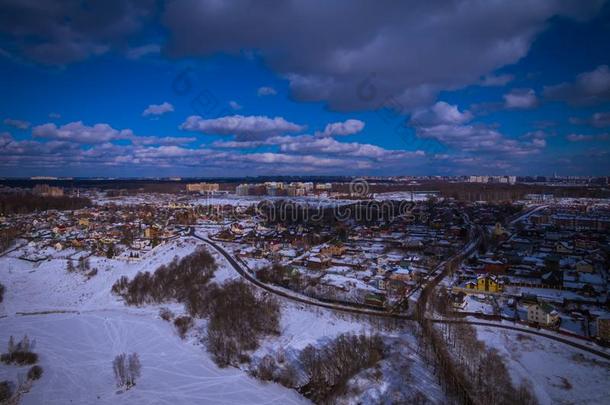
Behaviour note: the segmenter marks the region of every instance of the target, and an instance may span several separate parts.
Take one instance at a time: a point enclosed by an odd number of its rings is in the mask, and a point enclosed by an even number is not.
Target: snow
[[[513,382],[518,383],[529,381],[541,404],[608,404],[610,396],[610,362],[604,360],[599,357],[555,341],[534,335],[524,334],[519,332],[487,327],[477,327],[478,338],[485,342],[488,347],[492,347],[498,350],[500,355],[506,360]]]
[[[52,259],[34,263],[19,259],[19,250],[0,259],[0,282],[6,286],[4,302],[0,304],[0,351],[4,351],[4,347],[11,334],[18,340],[25,334],[36,341],[35,351],[41,356],[39,362],[45,373],[21,399],[24,404],[108,403],[117,404],[163,403],[180,404],[204,403],[225,404],[263,404],[272,403],[293,404],[309,402],[295,391],[270,383],[261,383],[240,370],[232,368],[221,369],[216,366],[198,340],[184,341],[179,338],[172,325],[158,318],[159,305],[140,308],[128,307],[110,292],[111,285],[124,274],[132,278],[138,271],[153,271],[160,265],[190,253],[203,243],[191,237],[157,247],[137,262],[131,263],[119,260],[91,257],[91,268],[98,268],[98,275],[88,280],[80,273],[67,273],[65,259]],[[134,388],[119,394],[113,380],[112,359],[121,352],[138,352],[142,363],[142,375]],[[25,375],[27,368],[0,364],[0,381],[7,379],[16,384],[18,375]],[[238,276],[213,254],[220,265],[213,281],[221,282]],[[182,305],[174,304],[169,307],[176,312],[182,311]]]
[[[21,312],[32,312],[54,310],[80,310],[124,308],[124,304],[110,294],[111,285],[122,276],[132,277],[139,271],[153,271],[161,265],[169,263],[175,256],[182,257],[192,252],[201,243],[192,237],[161,245],[144,255],[140,261],[134,262],[91,256],[90,261],[91,268],[98,268],[98,274],[89,280],[81,273],[67,273],[66,268],[67,263],[65,259],[52,258],[39,262],[33,263],[19,259],[20,251],[18,250],[5,257],[1,258],[0,281],[7,286],[4,307],[0,303],[0,315]]]
[[[281,336],[266,339],[252,357],[260,359],[269,354],[274,355],[282,352],[286,359],[294,361],[298,356],[299,352],[309,345],[321,347],[342,333],[367,334],[382,333],[390,351],[389,356],[378,365],[384,375],[380,380],[372,376],[374,368],[365,370],[350,381],[349,387],[357,387],[355,395],[348,395],[337,399],[337,403],[346,404],[374,403],[381,398],[385,398],[385,403],[390,403],[386,398],[394,398],[400,390],[407,398],[416,391],[424,393],[433,404],[446,403],[446,399],[432,371],[418,353],[416,340],[410,332],[411,324],[402,330],[388,331],[372,320],[347,314],[341,314],[322,308],[315,308],[284,301],[282,307]]]
[[[400,192],[395,192],[375,193],[373,196],[374,199],[379,201],[394,200],[421,201],[425,201],[432,197],[436,197],[439,193],[433,192],[428,193],[422,192],[398,191]]]
[[[263,384],[249,377],[241,371],[233,368],[219,369],[213,362],[202,347],[187,344],[178,337],[170,324],[147,314],[127,314],[122,311],[97,311],[92,313],[74,314],[55,314],[32,316],[18,316],[1,320],[0,341],[6,342],[11,334],[17,336],[26,334],[37,341],[35,349],[40,355],[40,364],[44,370],[43,376],[23,398],[23,404],[109,403],[115,404],[156,403],[188,404],[193,403],[233,404],[254,403],[260,404],[273,402],[290,404],[307,403],[297,393],[274,384]],[[142,375],[135,387],[121,394],[117,394],[111,365],[114,356],[122,352],[138,352],[142,365]],[[0,381],[8,376],[7,367],[0,368]]]
[[[483,300],[472,295],[466,295],[464,299],[466,301],[466,305],[464,311],[473,313],[492,314],[494,313],[492,305],[486,302],[483,302]]]
[[[258,204],[263,201],[269,202],[278,201],[287,201],[304,205],[308,205],[314,207],[327,207],[344,205],[355,203],[351,200],[332,199],[313,195],[311,196],[294,197],[284,196],[240,196],[232,194],[222,196],[205,196],[192,198],[189,202],[196,204],[218,206],[223,205],[228,205],[238,207],[245,207]]]

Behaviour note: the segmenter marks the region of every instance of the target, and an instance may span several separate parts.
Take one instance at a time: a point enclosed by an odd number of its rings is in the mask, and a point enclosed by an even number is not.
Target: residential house
[[[466,288],[475,290],[478,292],[485,292],[498,293],[503,290],[503,284],[497,277],[493,275],[486,274],[478,277],[476,282],[470,282],[466,284]]]
[[[560,320],[558,312],[548,303],[535,303],[537,304],[532,304],[527,307],[527,316],[528,322],[536,323],[540,325],[547,326],[554,326],[558,325]]]
[[[310,255],[306,260],[306,265],[309,269],[316,270],[322,270],[327,268],[330,267],[331,263],[331,259],[327,257],[323,256],[315,255]]]
[[[591,273],[594,271],[593,264],[588,260],[582,260],[576,263],[576,271],[578,272]]]
[[[321,254],[326,256],[341,257],[345,252],[346,248],[343,244],[339,243],[336,243],[327,245],[321,247],[320,252]]]
[[[601,317],[597,318],[597,337],[603,341],[605,342],[609,342],[610,344],[610,316],[604,316],[606,317]]]

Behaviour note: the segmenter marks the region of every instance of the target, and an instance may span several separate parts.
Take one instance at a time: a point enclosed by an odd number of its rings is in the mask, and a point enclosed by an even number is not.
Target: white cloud
[[[142,115],[145,116],[159,116],[174,111],[174,109],[173,105],[167,102],[163,102],[162,104],[152,104],[147,107],[143,112]]]
[[[129,139],[135,145],[161,145],[165,146],[178,145],[188,144],[197,141],[197,137],[167,137],[145,136],[134,136]]]
[[[315,133],[318,136],[326,137],[337,136],[342,136],[355,134],[362,131],[365,126],[365,122],[355,119],[348,119],[347,121],[341,122],[330,123],[326,125],[324,131]]]
[[[577,125],[589,125],[598,128],[610,127],[610,112],[595,112],[591,117],[586,119],[582,119],[577,117],[570,117],[570,123]]]
[[[257,92],[258,96],[268,96],[277,95],[277,91],[273,88],[268,86],[264,86],[259,88],[258,88]]]
[[[48,123],[33,127],[32,132],[33,137],[54,139],[67,141],[86,144],[96,144],[121,139],[128,139],[133,137],[133,133],[130,129],[116,130],[109,125],[104,123],[99,123],[92,126],[87,126],[81,121],[77,121],[66,124],[59,127],[53,123]]]
[[[136,60],[150,54],[156,54],[160,53],[161,47],[157,44],[148,44],[128,49],[125,56],[129,59]]]
[[[284,139],[280,145],[280,151],[285,152],[303,154],[320,154],[363,158],[379,160],[383,159],[388,160],[392,160],[401,159],[409,157],[421,157],[426,154],[422,151],[388,150],[376,145],[369,144],[340,142],[335,139],[330,137],[318,138],[304,136],[296,138],[292,141]]]
[[[455,150],[459,153],[482,154],[490,154],[510,156],[522,156],[537,153],[547,144],[545,140],[532,136],[532,141],[528,143],[505,137],[496,129],[488,125],[480,124],[466,124],[473,116],[467,112],[460,112],[457,106],[438,101],[432,108],[425,110],[418,110],[409,123],[415,128],[417,137],[424,139],[434,139]]]
[[[180,125],[180,129],[190,131],[195,131],[209,134],[230,135],[237,135],[242,140],[252,140],[264,138],[273,135],[290,132],[297,132],[302,131],[305,127],[288,121],[281,117],[251,116],[234,115],[211,119],[205,119],[200,116],[189,116],[186,121]]]
[[[478,84],[483,87],[494,87],[499,86],[497,87],[503,86],[514,80],[514,76],[510,74],[499,74],[501,75],[488,74],[481,79]]]
[[[606,141],[610,139],[610,134],[600,134],[592,135],[576,134],[572,133],[567,135],[566,138],[569,142],[583,142],[602,141]]]
[[[280,153],[264,152],[266,153],[257,153],[243,154],[238,157],[246,161],[251,162],[270,164],[309,165],[307,166],[326,167],[343,167],[346,163],[345,159],[330,158],[307,155],[295,155]]]
[[[2,122],[6,125],[22,130],[24,130],[30,127],[31,123],[27,121],[15,119],[7,118]]]
[[[503,96],[505,103],[505,107],[511,109],[528,109],[535,108],[538,104],[538,100],[535,93],[534,89],[514,89],[508,93]]]
[[[230,109],[236,110],[234,111],[240,110],[244,107],[237,102],[233,100],[229,101],[229,103]]]
[[[443,101],[439,101],[429,108],[416,110],[412,116],[410,122],[411,125],[416,126],[430,126],[444,124],[461,124],[470,121],[473,116],[469,111],[460,112],[457,105],[451,105]]]

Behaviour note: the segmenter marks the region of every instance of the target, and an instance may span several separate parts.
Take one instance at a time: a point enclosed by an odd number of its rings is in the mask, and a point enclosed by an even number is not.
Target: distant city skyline
[[[321,0],[289,2],[281,6],[247,0],[238,2],[129,0],[94,3],[38,1],[34,3],[0,1],[0,86],[5,97],[0,98],[0,177],[224,177],[300,175],[398,176],[419,175],[606,176],[610,174],[610,7],[607,1],[546,1],[481,3],[468,1],[415,4],[341,0],[331,7]]]

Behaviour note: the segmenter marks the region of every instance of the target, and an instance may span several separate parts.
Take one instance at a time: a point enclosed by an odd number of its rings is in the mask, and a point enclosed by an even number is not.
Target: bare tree
[[[22,340],[17,343],[16,344],[12,335],[9,339],[8,346],[8,351],[0,356],[0,360],[6,364],[16,364],[20,365],[31,364],[35,364],[38,360],[38,355],[32,351],[34,347],[34,341],[31,342],[26,334]]]
[[[141,365],[138,354],[134,353],[127,355],[124,352],[115,357],[113,364],[113,368],[117,385],[119,387],[124,387],[128,390],[136,384],[136,379],[140,377],[141,373]]]
[[[127,356],[123,353],[116,356],[113,362],[113,368],[117,385],[118,387],[122,387],[126,385],[127,379],[127,375],[126,364],[125,360]]]
[[[128,382],[131,386],[135,385],[135,380],[140,377],[141,373],[141,364],[139,359],[139,355],[136,353],[132,353],[128,358],[128,368],[129,380]]]

